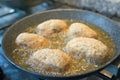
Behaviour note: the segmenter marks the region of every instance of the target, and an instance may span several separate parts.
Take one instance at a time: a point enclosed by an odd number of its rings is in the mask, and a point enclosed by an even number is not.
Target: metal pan
[[[113,21],[108,18],[98,14],[87,11],[82,10],[70,9],[61,9],[57,10],[52,10],[36,14],[26,17],[17,22],[10,27],[5,34],[2,42],[2,47],[5,53],[4,54],[8,61],[14,65],[21,70],[26,71],[26,72],[34,75],[41,78],[51,80],[69,80],[71,79],[76,80],[74,79],[82,78],[91,74],[99,71],[103,69],[107,66],[111,64],[120,54],[120,27],[113,22]],[[95,25],[101,28],[109,34],[113,39],[115,46],[115,56],[108,62],[102,66],[96,69],[92,70],[91,71],[80,74],[75,75],[59,76],[55,76],[39,74],[34,72],[32,72],[24,68],[23,68],[16,64],[15,63],[11,56],[11,54],[14,48],[14,46],[12,46],[12,44],[15,40],[18,35],[19,34],[29,27],[36,25],[46,20],[48,20],[49,19],[58,19],[79,20]]]

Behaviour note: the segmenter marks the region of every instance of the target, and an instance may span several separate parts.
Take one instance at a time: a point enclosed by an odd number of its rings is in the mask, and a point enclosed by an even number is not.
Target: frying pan
[[[9,28],[6,32],[3,39],[2,43],[2,47],[4,51],[4,54],[7,60],[21,70],[27,72],[25,73],[29,73],[37,77],[44,78],[42,79],[55,80],[68,80],[72,79],[74,80],[80,78],[82,78],[86,76],[91,75],[91,74],[99,71],[103,69],[107,66],[111,64],[120,54],[120,27],[111,20],[109,18],[102,16],[102,15],[87,11],[75,9],[60,9],[56,10],[52,10],[40,13],[34,14],[30,16],[24,18],[14,24],[10,27]],[[14,46],[12,46],[12,42],[13,44],[15,40],[18,35],[19,34],[29,27],[34,26],[44,21],[45,21],[51,19],[63,19],[72,20],[83,21],[85,22],[96,26],[99,27],[108,33],[112,38],[115,45],[115,56],[109,61],[105,64],[96,69],[80,74],[73,75],[61,76],[45,75],[38,73],[30,71],[22,67],[21,67],[15,63],[11,56],[11,54],[14,48]]]

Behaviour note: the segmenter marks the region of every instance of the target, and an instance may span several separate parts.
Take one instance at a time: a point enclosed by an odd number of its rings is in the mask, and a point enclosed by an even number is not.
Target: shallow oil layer
[[[39,71],[39,70],[35,68],[31,68],[30,65],[26,64],[26,62],[34,50],[24,49],[22,49],[18,47],[15,44],[16,48],[13,52],[12,56],[13,56],[12,58],[14,59],[15,63],[22,67],[23,67],[29,70],[37,72],[43,74],[48,74],[52,75],[50,74],[57,75],[71,75],[75,74],[82,73],[92,70],[102,65],[96,65],[90,64],[85,61],[85,59],[83,59],[80,61],[78,61],[74,59],[72,59],[71,64],[71,66],[66,71],[60,72],[53,72],[43,71]],[[113,42],[111,38],[106,32],[99,28],[100,27],[95,26],[85,23],[87,25],[91,28],[97,32],[98,36],[98,40],[102,41],[106,46],[107,44],[107,46],[109,49],[107,62],[108,61],[114,56],[114,46]],[[52,42],[51,45],[47,48],[51,48],[53,49],[57,48],[63,50],[63,48],[66,44],[68,41],[66,39],[66,32],[60,32],[59,34],[55,34],[49,37],[46,37]],[[27,32],[33,33],[35,32],[35,28],[37,27],[31,27],[26,30],[24,31]],[[69,20],[71,21],[65,20],[67,23],[69,25],[74,22],[79,22],[81,21],[77,21]]]

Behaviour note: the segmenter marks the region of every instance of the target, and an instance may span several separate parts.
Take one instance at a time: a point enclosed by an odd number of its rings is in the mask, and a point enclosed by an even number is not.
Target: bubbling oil
[[[29,67],[31,66],[26,63],[26,62],[29,58],[31,54],[35,51],[37,50],[35,49],[36,50],[25,49],[18,47],[15,44],[16,48],[16,50],[15,48],[12,54],[12,57],[15,63],[22,67],[31,71],[37,72],[41,74],[54,75],[71,75],[78,74],[90,71],[95,69],[101,66],[102,65],[106,64],[105,63],[100,65],[95,65],[88,63],[87,63],[85,59],[79,60],[81,61],[76,60],[71,56],[72,59],[70,67],[65,71],[61,72],[55,72],[41,71],[34,67],[35,68]],[[109,61],[114,55],[114,44],[112,39],[105,31],[100,28],[96,26],[92,25],[82,22],[83,23],[87,25],[92,29],[97,32],[98,36],[98,38],[97,39],[101,41],[107,46],[109,50],[108,54],[108,58],[107,61]],[[62,31],[62,32],[54,34],[48,37],[45,37],[51,41],[51,45],[47,48],[56,49],[60,49],[64,51],[63,49],[67,43],[69,41],[66,38],[66,31]],[[36,25],[35,27],[31,27],[25,30],[25,32],[34,33],[35,33]],[[67,22],[68,26],[69,29],[70,24],[74,23],[75,22],[80,22],[82,21],[68,20],[64,20]]]

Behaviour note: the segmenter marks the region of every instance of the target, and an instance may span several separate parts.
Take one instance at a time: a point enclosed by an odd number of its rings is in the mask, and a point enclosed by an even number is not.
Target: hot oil
[[[26,62],[31,54],[32,54],[34,50],[24,49],[22,49],[18,47],[13,51],[12,57],[13,56],[14,61],[15,59],[15,63],[22,67],[23,67],[29,70],[44,74],[62,75],[70,75],[83,73],[88,71],[93,70],[98,67],[104,64],[98,65],[94,65],[86,62],[85,59],[83,59],[80,61],[78,61],[72,58],[71,64],[69,68],[68,70],[67,68],[67,70],[60,73],[58,72],[53,72],[43,71],[39,71],[39,70],[35,68],[31,68],[30,65],[26,64]],[[109,49],[107,61],[109,61],[114,55],[114,44],[111,37],[104,31],[100,28],[96,26],[92,25],[82,22],[83,23],[87,25],[95,31],[97,32],[98,36],[98,40],[102,41],[108,48]],[[52,35],[48,37],[45,37],[51,41],[51,45],[47,48],[55,49],[58,48],[56,49],[60,49],[64,51],[63,49],[67,43],[69,41],[67,40],[66,39],[66,31],[62,32],[61,32],[57,34]],[[36,25],[35,27],[31,27],[24,31],[27,32],[34,33],[35,31]],[[64,20],[67,22],[68,26],[73,23],[75,22],[79,22],[81,21],[68,20]]]

